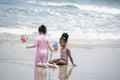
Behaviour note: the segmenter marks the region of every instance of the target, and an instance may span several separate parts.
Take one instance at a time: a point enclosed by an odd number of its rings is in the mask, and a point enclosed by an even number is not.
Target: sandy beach
[[[0,0],[0,80],[120,80],[120,0]],[[47,69],[35,66],[35,61],[36,49],[26,49],[24,44],[22,43],[21,39],[26,38],[26,44],[34,44],[39,35],[38,28],[42,25],[46,26],[47,30],[46,36],[50,42],[51,46],[55,43],[59,43],[59,39],[61,38],[62,33],[68,33],[69,37],[67,45],[70,47],[72,56],[74,61],[77,66],[73,67],[69,61],[68,66],[59,66],[59,69],[55,69],[51,68]],[[58,52],[53,55],[51,59],[60,58],[60,49]]]
[[[90,48],[71,48],[72,55],[77,66],[78,67],[72,67],[70,62],[68,66],[60,66],[59,69],[51,69],[53,68],[48,69],[37,67],[34,66],[35,53],[35,49],[27,49],[23,46],[25,45],[0,45],[0,79],[3,80],[42,80],[119,80],[120,78],[120,62],[119,64],[120,58],[119,59],[120,53],[120,48],[94,48],[96,47]],[[59,53],[58,53],[54,55],[53,54],[53,58],[58,57]]]

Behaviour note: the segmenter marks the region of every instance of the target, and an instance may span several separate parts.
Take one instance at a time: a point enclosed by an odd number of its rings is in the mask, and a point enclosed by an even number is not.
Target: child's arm
[[[30,46],[26,46],[26,48],[34,48],[38,46],[38,40],[37,40],[34,42],[36,43]]]
[[[37,46],[34,45],[30,45],[32,46],[26,46],[26,48],[35,48]]]
[[[67,48],[67,50],[68,56],[73,66],[76,66],[73,61],[73,58],[72,58],[70,49]]]
[[[49,50],[52,52],[53,52],[53,50],[51,46],[50,45],[49,39],[47,42]]]

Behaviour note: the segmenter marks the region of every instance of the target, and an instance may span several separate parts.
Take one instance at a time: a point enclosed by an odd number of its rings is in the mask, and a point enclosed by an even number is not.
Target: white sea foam
[[[75,39],[81,39],[88,40],[90,39],[99,40],[97,39],[102,40],[108,40],[106,39],[115,40],[120,39],[120,34],[115,35],[111,32],[101,33],[103,32],[100,33],[96,31],[93,29],[86,30],[86,31],[79,28],[74,28],[74,30],[72,30],[72,32],[68,30],[69,31],[55,30],[57,31],[53,30],[54,31],[50,30],[48,33],[49,37],[54,40],[58,40],[63,32],[67,32],[70,36],[70,38]],[[0,27],[0,33],[4,33],[15,34],[22,34],[20,33],[25,34],[30,34],[30,35],[34,33],[35,32],[37,32],[37,29],[29,28],[30,29],[26,28],[6,28],[2,27],[1,29]]]
[[[115,40],[120,39],[120,34],[118,34],[116,35],[111,32],[105,31],[107,32],[99,32],[93,29],[85,30],[87,31],[77,28],[73,30],[71,34],[72,36],[72,38],[77,38],[89,40],[91,39],[98,40]]]
[[[112,8],[104,6],[103,7],[95,5],[84,5],[73,3],[67,3],[47,2],[41,2],[41,1],[37,3],[36,2],[35,0],[30,0],[29,4],[30,3],[33,3],[42,5],[47,7],[35,7],[30,9],[29,8],[27,13],[29,15],[26,15],[25,15],[26,13],[22,13],[21,16],[14,16],[16,17],[13,19],[13,23],[14,25],[14,21],[17,20],[18,17],[21,18],[15,23],[21,25],[33,26],[33,25],[37,26],[43,23],[46,25],[50,26],[52,27],[48,27],[48,34],[49,34],[51,38],[58,39],[63,32],[67,32],[69,33],[71,38],[88,39],[98,39],[102,40],[111,39],[120,39],[119,28],[119,15],[109,15],[105,13],[114,14],[120,14],[120,10],[116,8]],[[0,33],[21,34],[19,33],[27,34],[31,34],[35,32],[37,32],[37,28],[33,28],[25,27],[21,26],[17,28],[11,27],[13,28],[7,27],[2,27],[0,26]],[[72,12],[69,12],[68,7],[75,7],[73,8],[73,12],[74,12],[74,8],[77,8],[77,12],[73,13]],[[99,13],[104,13],[101,15],[95,13],[91,13],[91,11]],[[18,8],[19,12],[24,11],[25,11],[28,9],[23,10],[22,10]],[[10,10],[10,11],[12,10],[8,8],[7,10],[6,9],[5,7],[5,11],[6,11]],[[38,15],[35,14],[33,17],[33,13],[38,13]],[[84,10],[83,13],[78,10]],[[56,8],[57,6],[61,8],[58,9]],[[4,19],[6,19],[5,22],[7,22],[7,17]],[[53,7],[49,7],[51,6],[55,6],[55,8]],[[111,29],[115,29],[114,30],[113,32]],[[117,31],[119,32],[115,33],[113,33]],[[96,29],[101,29],[101,31],[99,30]],[[14,9],[13,7],[13,11],[14,13]],[[1,24],[1,25],[5,25],[5,24]],[[54,30],[51,29],[55,28],[54,29]],[[1,20],[3,17],[2,15],[2,17]],[[16,7],[15,9],[17,9]],[[7,13],[6,15],[8,15]],[[12,17],[11,15],[10,17]],[[103,29],[103,33],[102,31]],[[75,10],[76,12],[76,9]],[[87,11],[89,12],[86,12]],[[84,13],[86,14],[83,14]],[[11,21],[12,23],[12,20]],[[113,24],[114,23],[116,24]],[[53,35],[54,34],[56,35]],[[7,25],[7,23],[6,24]]]
[[[82,5],[74,3],[64,3],[50,2],[40,2],[40,5],[49,6],[57,6],[55,7],[59,6],[63,7],[61,6],[72,6],[82,10],[92,11],[100,13],[104,13],[115,14],[120,14],[120,9],[114,8],[103,6],[89,5]]]
[[[68,5],[70,4],[62,3],[50,2],[40,2],[41,5],[50,6],[61,6]]]
[[[85,40],[116,40],[120,39],[120,34],[118,34],[116,35],[111,32],[104,32],[106,33],[102,32],[99,32],[93,29],[86,30],[86,31],[79,28],[75,28],[71,31],[66,30],[68,31],[60,31],[62,30],[54,31],[50,31],[49,33],[51,38],[56,40],[57,39],[58,40],[63,32],[67,32],[70,36],[71,39]]]
[[[120,14],[120,9],[107,7],[103,7],[91,5],[80,5],[76,4],[74,5],[80,9],[85,10],[92,11],[100,13],[104,13],[115,14]]]
[[[0,29],[0,33],[4,33],[15,34],[22,34],[20,33],[27,34],[33,34],[31,33],[35,32],[35,30],[31,28],[9,28],[1,27]]]

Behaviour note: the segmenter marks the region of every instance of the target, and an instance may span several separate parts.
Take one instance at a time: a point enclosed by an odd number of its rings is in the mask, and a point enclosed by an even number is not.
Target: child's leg
[[[40,62],[39,64],[38,62],[36,66],[43,67],[44,67],[44,64]]]
[[[46,60],[47,62],[47,58],[44,56],[46,55],[38,54],[36,56],[36,63],[35,61],[36,65],[37,66],[42,67],[46,67],[47,69]]]
[[[49,68],[47,64],[48,63],[43,63],[43,65],[45,68]]]
[[[54,68],[59,68],[55,63],[53,64],[47,63],[47,66]]]
[[[58,65],[67,65],[66,62],[67,61],[61,60],[60,60],[55,63]]]
[[[52,64],[57,62],[61,59],[53,59],[55,60],[51,60],[48,62]]]
[[[41,58],[40,54],[36,54],[35,64],[37,67],[38,62],[39,64],[41,60]]]
[[[57,66],[55,62],[53,65],[55,68],[59,68],[58,64]]]
[[[44,67],[48,68],[49,67],[57,68],[59,67],[55,64],[53,64],[47,63],[48,56],[44,54],[44,56],[42,58],[41,62],[43,63]]]
[[[48,68],[47,64],[45,63],[38,63],[37,66],[42,67]]]
[[[43,66],[47,68],[48,68],[47,63],[47,58],[48,60],[47,56],[48,58],[47,54],[45,54],[42,56],[41,63],[43,63]]]
[[[44,64],[43,63],[44,67],[49,68],[47,67],[58,68],[58,67],[55,63],[53,64],[47,63],[47,59],[48,58],[44,57],[43,56],[42,61]]]

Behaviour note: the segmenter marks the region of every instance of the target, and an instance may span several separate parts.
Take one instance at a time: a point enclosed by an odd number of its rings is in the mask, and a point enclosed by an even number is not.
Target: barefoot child
[[[50,45],[49,41],[45,36],[45,35],[47,31],[46,27],[43,25],[41,25],[38,30],[38,31],[40,35],[36,40],[34,45],[25,47],[28,48],[35,48],[36,46],[36,56],[35,65],[37,66],[41,66],[48,67],[48,66],[57,68],[57,65],[55,64],[51,64],[47,63],[48,55],[48,51],[49,49],[52,53],[52,49]]]
[[[68,56],[73,66],[76,66],[73,61],[73,59],[71,55],[70,49],[66,46],[67,44],[67,43],[69,36],[67,33],[63,33],[60,39],[59,40],[61,48],[61,53],[60,54],[61,58],[59,59],[51,60],[48,62],[52,64],[55,63],[58,65],[68,65]]]

